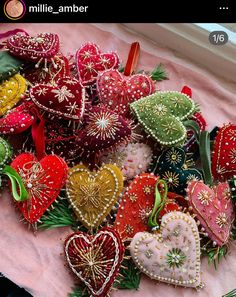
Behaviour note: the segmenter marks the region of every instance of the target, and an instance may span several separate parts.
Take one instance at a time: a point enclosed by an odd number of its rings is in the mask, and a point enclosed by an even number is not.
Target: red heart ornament
[[[232,124],[229,124],[224,126],[219,130],[214,142],[214,146],[212,156],[212,174],[215,179],[221,181],[225,181],[233,177],[236,173],[236,125]]]
[[[38,62],[42,59],[50,59],[54,57],[58,53],[60,44],[59,42],[59,38],[57,34],[49,33],[40,33],[39,35],[33,36],[24,35],[20,34],[16,34],[10,37],[7,41],[7,47],[10,53],[15,56],[28,61]]]
[[[23,103],[22,104],[11,110],[10,111],[10,112],[0,119],[0,133],[3,134],[17,134],[21,133],[29,128],[32,124],[34,120],[34,116],[31,114],[28,105],[29,104]]]
[[[69,265],[69,266],[76,275],[87,287],[93,296],[100,297],[106,297],[118,273],[124,254],[125,248],[118,233],[112,228],[108,227],[104,227],[95,235],[91,235],[81,232],[77,232],[70,235],[65,242],[65,249],[66,259]]]
[[[82,45],[76,53],[76,60],[78,75],[79,78],[85,86],[91,85],[95,83],[99,72],[107,69],[118,68],[120,63],[118,55],[114,52],[106,53],[102,53],[97,45],[93,43],[87,43]]]
[[[117,231],[119,232],[122,239],[130,238],[134,237],[136,233],[149,230],[148,223],[148,219],[152,211],[154,205],[155,195],[155,189],[156,183],[159,178],[153,174],[143,173],[135,178],[131,183],[124,194],[119,207],[114,225]],[[178,201],[182,202],[185,200],[182,196],[172,193],[168,193],[168,196],[165,207],[160,214],[160,218],[166,213],[176,210],[177,211],[181,209],[177,202]]]
[[[187,196],[189,204],[192,208],[197,217],[201,224],[205,229],[208,234],[208,236],[220,246],[221,246],[227,242],[229,237],[233,221],[235,217],[233,203],[231,199],[230,189],[227,182],[219,184],[212,189],[201,181],[192,181],[188,184],[187,191]]]
[[[129,103],[138,100],[142,97],[145,97],[155,92],[155,87],[154,83],[150,77],[144,74],[137,74],[130,76],[126,76],[121,73],[117,70],[107,70],[99,73],[97,81],[97,89],[100,102],[109,106],[113,110],[120,114],[126,114],[129,110]]]
[[[24,217],[30,224],[36,223],[48,208],[56,199],[60,191],[66,180],[67,176],[68,169],[67,165],[63,159],[55,155],[49,155],[38,161],[34,155],[29,153],[23,153],[16,157],[11,164],[11,165],[18,173],[21,177],[30,197],[25,201],[17,203],[17,205]]]
[[[30,96],[34,103],[41,109],[45,111],[50,115],[54,115],[60,118],[70,119],[77,120],[81,120],[84,112],[85,104],[85,90],[80,81],[74,78],[66,77],[58,80],[56,85],[39,84],[31,88],[30,92]]]

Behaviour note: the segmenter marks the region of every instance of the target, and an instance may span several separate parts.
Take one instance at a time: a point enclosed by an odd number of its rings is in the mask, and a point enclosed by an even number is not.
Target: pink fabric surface
[[[121,25],[111,24],[0,24],[0,33],[17,28],[22,28],[32,34],[43,32],[53,32],[59,34],[62,42],[63,53],[73,52],[83,43],[87,41],[92,41],[101,45],[102,50],[116,50],[125,64],[130,44],[134,41],[140,41],[142,50],[138,69],[152,70],[154,66],[161,62],[165,65],[169,74],[169,80],[157,84],[160,90],[181,90],[183,85],[189,85],[193,91],[193,97],[200,105],[204,115],[207,120],[209,129],[216,125],[221,125],[225,122],[236,122],[235,110],[236,100],[235,92],[236,87],[226,81],[215,76],[209,72],[167,49],[159,47],[143,37],[126,31]],[[63,246],[63,240],[71,231],[66,228],[49,231],[39,232],[35,235],[28,231],[25,225],[19,222],[19,216],[12,205],[10,195],[4,191],[0,200],[0,249],[1,253],[0,262],[0,271],[10,279],[28,291],[35,297],[66,297],[75,280],[64,265]],[[112,297],[153,297],[185,297],[190,296],[213,297],[219,297],[236,287],[235,281],[236,261],[236,249],[231,243],[231,254],[221,264],[216,272],[213,266],[208,266],[206,259],[203,260],[202,269],[202,279],[207,286],[200,293],[190,289],[176,288],[151,281],[143,276],[139,291],[117,291],[112,293]]]

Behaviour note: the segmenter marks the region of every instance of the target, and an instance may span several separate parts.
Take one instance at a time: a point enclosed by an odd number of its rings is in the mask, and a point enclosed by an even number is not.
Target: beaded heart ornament
[[[8,51],[0,51],[0,81],[5,80],[18,73],[22,68],[24,64],[24,62],[23,61],[16,58],[8,53]]]

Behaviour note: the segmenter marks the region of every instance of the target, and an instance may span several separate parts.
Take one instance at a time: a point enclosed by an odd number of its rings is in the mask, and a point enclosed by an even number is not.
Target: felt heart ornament
[[[162,219],[159,233],[154,234],[146,232],[140,232],[135,235],[131,242],[130,251],[133,260],[138,268],[144,273],[152,279],[163,282],[179,286],[190,287],[196,288],[201,286],[200,271],[200,242],[198,228],[193,218],[186,214],[178,211],[176,212],[171,212],[163,216]]]
[[[192,180],[202,180],[203,177],[200,171],[194,168],[192,168],[187,164],[191,164],[191,160],[187,160],[186,155],[183,149],[174,147],[164,150],[158,159],[153,172],[161,177],[160,178],[166,181],[169,188],[172,191],[179,194],[184,194],[187,187],[187,183]]]
[[[106,53],[102,53],[97,45],[93,43],[86,43],[80,47],[76,53],[76,62],[78,74],[79,79],[81,80],[84,86],[92,85],[96,82],[97,76],[99,72],[108,69],[114,69],[118,68],[120,63],[118,55],[114,52]]]
[[[220,128],[215,139],[214,144],[212,155],[212,174],[215,179],[221,181],[225,181],[233,177],[233,175],[236,175],[236,125],[232,124],[228,124]]]
[[[21,212],[27,222],[31,224],[36,224],[41,217],[44,213],[57,198],[59,193],[65,182],[67,177],[68,169],[67,165],[63,159],[55,155],[49,155],[38,161],[34,155],[30,153],[24,153],[19,155],[12,161],[11,166],[20,176],[27,190],[29,195],[28,200],[22,202],[16,203],[17,206]]]
[[[7,141],[0,137],[0,171],[2,171],[2,170],[7,163],[10,159],[12,156],[12,149],[10,145]]]
[[[129,239],[133,237],[136,233],[149,230],[148,224],[148,219],[150,215],[154,205],[155,195],[155,187],[159,177],[149,173],[143,173],[138,176],[132,181],[124,194],[123,194],[117,214],[114,226],[119,233],[122,239]],[[176,210],[181,210],[180,204],[182,204],[184,200],[182,196],[169,192],[168,193],[167,198],[164,209],[159,213],[161,218],[165,213]]]
[[[102,297],[107,296],[118,273],[124,254],[125,248],[118,233],[112,227],[104,227],[98,231],[95,235],[91,235],[81,232],[75,232],[68,237],[65,242],[65,251],[66,259],[70,268],[75,274],[87,287],[91,293],[91,296]]]
[[[110,212],[112,208],[116,203],[120,195],[123,188],[123,176],[119,168],[111,164],[105,164],[96,172],[91,172],[85,165],[78,165],[70,169],[66,188],[67,195],[77,217],[86,228],[90,229],[98,227],[104,220]]]
[[[122,115],[126,115],[129,110],[129,104],[143,97],[150,95],[155,92],[155,87],[154,83],[151,78],[147,75],[143,74],[137,74],[129,76],[125,76],[117,70],[106,70],[98,74],[97,82],[97,86],[98,96],[101,103],[105,104],[118,113]]]
[[[3,134],[17,134],[21,133],[29,128],[33,123],[34,119],[34,115],[32,115],[29,108],[27,103],[22,103],[22,104],[9,111],[4,117],[0,118],[0,133]]]
[[[7,80],[3,81],[0,85],[0,116],[4,115],[5,114],[15,105],[20,101],[27,88],[25,79],[24,79],[21,75],[17,74]]]
[[[24,60],[35,62],[39,62],[45,59],[51,59],[58,53],[60,44],[59,42],[59,38],[57,34],[49,33],[40,33],[39,35],[33,36],[18,34],[11,36],[7,41],[7,48],[11,54]]]
[[[54,60],[48,66],[47,72],[43,66],[37,68],[33,67],[28,67],[24,72],[24,76],[30,83],[34,85],[37,84],[43,84],[52,83],[56,81],[60,78],[70,76],[70,71],[69,62],[68,60],[65,56],[61,55],[57,55],[59,56],[55,56]]]
[[[191,98],[186,95],[179,92],[173,91],[166,91],[162,92],[157,92],[153,94],[146,97],[140,99],[130,104],[131,111],[133,112],[136,117],[138,121],[144,129],[147,134],[151,136],[162,145],[171,146],[181,146],[185,142],[187,135],[186,129],[184,125],[183,126],[183,121],[188,119],[194,113],[196,108],[195,104]]]
[[[235,216],[233,203],[231,199],[230,189],[227,182],[220,183],[212,188],[206,185],[202,182],[193,181],[188,184],[187,193],[188,202],[196,216],[208,234],[209,238],[211,238],[217,245],[221,246],[227,243]]]
[[[23,61],[16,58],[9,54],[8,51],[0,51],[0,81],[3,80],[5,80],[18,73],[22,68],[24,64],[24,62]]]
[[[88,112],[86,116],[85,123],[85,127],[77,133],[77,143],[80,147],[81,155],[87,155],[99,153],[107,149],[109,149],[122,143],[131,140],[132,136],[132,127],[130,122],[121,116],[104,106],[94,106]]]
[[[30,96],[33,102],[41,109],[47,112],[51,116],[49,117],[55,116],[59,118],[78,120],[81,120],[84,112],[85,104],[85,90],[80,81],[74,78],[66,77],[58,80],[56,85],[44,84],[38,84],[31,88],[30,92]]]

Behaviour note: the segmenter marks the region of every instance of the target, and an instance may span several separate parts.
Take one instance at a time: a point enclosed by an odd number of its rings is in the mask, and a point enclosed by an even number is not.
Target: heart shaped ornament
[[[163,151],[161,155],[158,159],[153,172],[158,175],[159,175],[161,179],[165,180],[167,184],[169,189],[174,192],[180,194],[184,194],[187,187],[187,183],[192,180],[202,180],[203,177],[199,170],[193,168],[189,168],[188,161],[185,154],[184,149],[180,148],[173,147]]]
[[[66,259],[71,269],[75,274],[87,287],[93,296],[100,297],[107,296],[114,281],[119,271],[120,266],[124,256],[125,248],[117,232],[112,228],[108,227],[104,227],[97,232],[96,235],[91,235],[81,232],[77,232],[70,235],[65,242],[65,251]]]
[[[160,232],[156,234],[145,232],[140,232],[136,234],[131,243],[130,250],[131,255],[137,267],[144,273],[152,279],[163,282],[175,285],[195,288],[201,286],[200,271],[200,242],[198,228],[193,218],[186,214],[181,212],[170,212],[162,217]]]
[[[189,204],[196,215],[201,224],[205,229],[209,236],[217,245],[221,246],[227,243],[235,216],[233,203],[231,199],[230,189],[227,182],[219,184],[212,189],[208,186],[201,182],[192,181],[188,185],[187,192],[187,196]]]
[[[0,86],[0,116],[1,116],[5,114],[15,105],[20,101],[27,88],[26,81],[21,75],[17,74],[7,80],[3,81]]]
[[[189,118],[194,113],[196,108],[195,104],[192,99],[188,96],[182,93],[174,91],[167,91],[163,92],[157,92],[149,96],[140,99],[130,104],[131,110],[137,118],[138,121],[144,129],[147,134],[151,136],[162,145],[171,146],[182,146],[186,139],[187,135],[186,129],[184,125],[183,126],[183,121]]]
[[[65,183],[67,177],[68,169],[67,165],[63,159],[55,155],[49,155],[38,161],[34,155],[29,153],[23,153],[16,157],[11,163],[11,167],[16,170],[22,179],[24,185],[28,192],[29,197],[26,201],[15,203],[28,223],[32,224],[36,223],[53,202],[55,201],[59,194],[61,189]]]
[[[66,188],[67,195],[76,215],[81,223],[88,229],[92,229],[97,227],[104,221],[114,205],[115,205],[123,189],[123,176],[119,168],[111,164],[105,164],[96,172],[91,172],[85,165],[78,165],[70,169]]]
[[[80,47],[76,53],[76,61],[78,76],[84,86],[88,86],[93,84],[96,82],[97,76],[99,72],[108,69],[115,69],[119,67],[120,61],[118,55],[114,52],[106,53],[102,53],[97,45],[93,43],[86,43]]]
[[[10,145],[7,141],[0,137],[0,171],[1,171],[10,159],[12,156],[12,149]]]
[[[0,133],[3,134],[17,134],[21,133],[26,130],[32,125],[34,121],[34,117],[30,112],[30,110],[27,103],[22,103],[22,104],[9,111],[4,117],[0,118]]]
[[[58,80],[56,85],[42,84],[38,84],[31,88],[30,92],[30,96],[33,102],[41,109],[47,112],[52,120],[53,115],[59,118],[77,120],[81,120],[84,113],[85,105],[85,90],[80,81],[76,80],[75,78],[65,77]]]
[[[43,59],[50,59],[54,57],[58,53],[60,44],[59,42],[59,38],[57,34],[49,33],[40,33],[39,35],[33,36],[24,35],[20,34],[16,34],[10,37],[7,41],[7,47],[10,53],[15,56],[28,61],[37,62]]]
[[[107,106],[116,112],[122,115],[126,115],[129,110],[129,104],[143,97],[150,95],[155,92],[155,87],[154,83],[150,77],[144,74],[137,74],[130,76],[126,76],[121,73],[117,70],[107,70],[98,74],[97,83],[97,89],[100,102],[107,105]]]
[[[236,125],[232,124],[227,124],[229,125],[225,125],[219,130],[214,142],[214,146],[212,156],[212,174],[215,179],[221,181],[225,181],[233,177],[236,173]]]
[[[126,191],[123,195],[120,204],[114,225],[115,228],[119,233],[122,239],[129,239],[133,237],[136,233],[149,230],[148,224],[148,220],[153,208],[155,199],[155,187],[157,182],[159,178],[152,173],[143,173],[136,177],[130,184]],[[181,205],[184,200],[183,196],[168,192],[167,198],[164,209],[159,213],[161,218],[165,213],[176,210],[176,211],[181,209],[180,205],[177,203],[181,202]]]

